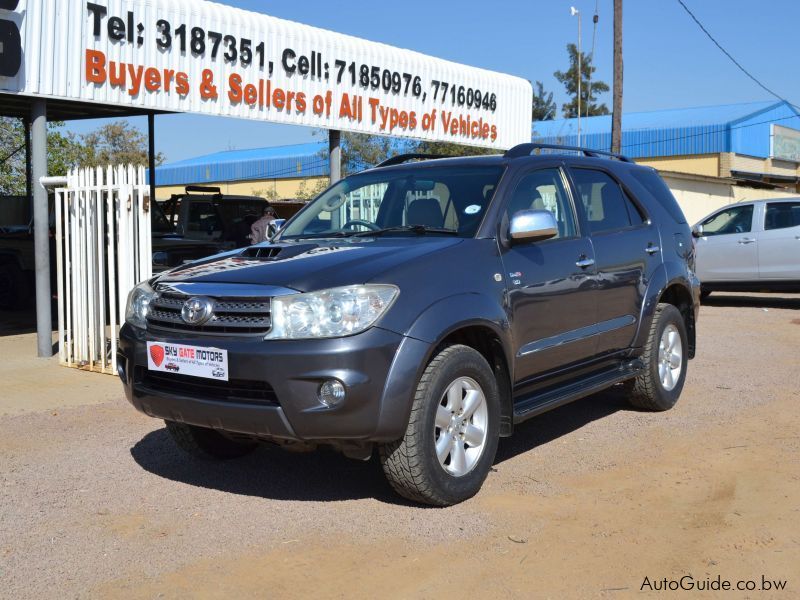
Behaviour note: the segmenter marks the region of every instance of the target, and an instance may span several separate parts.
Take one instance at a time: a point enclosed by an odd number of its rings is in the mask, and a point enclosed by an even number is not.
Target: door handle
[[[582,258],[576,262],[576,266],[580,267],[581,268],[587,268],[593,266],[595,263],[594,259],[588,258]]]
[[[651,255],[652,255],[660,251],[660,247],[655,245],[649,245],[646,249],[645,247],[645,252]]]
[[[756,239],[754,238],[741,238],[738,243],[741,244],[748,244],[756,242]]]

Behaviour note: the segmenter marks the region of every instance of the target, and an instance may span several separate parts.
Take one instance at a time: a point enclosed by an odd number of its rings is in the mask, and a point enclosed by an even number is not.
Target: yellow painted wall
[[[694,180],[668,174],[662,174],[663,179],[672,192],[690,224],[694,224],[713,211],[726,205],[742,201],[775,198],[783,198],[797,196],[796,192],[789,190],[766,189],[737,185],[725,180],[711,181]]]
[[[662,171],[668,171],[715,177],[720,176],[719,167],[719,154],[710,154],[706,155],[692,155],[668,157],[655,157],[643,159],[636,159],[637,164],[647,165]]]
[[[323,183],[327,186],[329,177],[309,177],[307,178],[292,178],[265,180],[253,180],[230,182],[205,182],[195,185],[200,185],[220,188],[223,194],[238,195],[267,195],[270,191],[274,191],[278,199],[290,199],[298,197],[298,192],[304,184],[306,192],[313,190]],[[157,200],[167,200],[172,194],[183,193],[185,186],[158,186],[156,192]]]

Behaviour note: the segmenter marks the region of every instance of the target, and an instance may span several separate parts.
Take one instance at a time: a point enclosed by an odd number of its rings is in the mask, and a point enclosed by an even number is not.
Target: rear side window
[[[597,233],[622,229],[644,223],[644,218],[616,181],[604,172],[590,169],[572,169],[572,176],[576,186],[578,194],[585,210],[591,233]]]
[[[211,233],[222,230],[222,225],[215,207],[211,202],[197,202],[190,205],[187,228],[188,231],[193,231]]]
[[[630,170],[631,175],[654,197],[677,223],[687,223],[685,216],[676,200],[668,187],[662,178],[656,173],[648,169],[638,168]]]
[[[781,203],[768,203],[766,208],[765,223],[765,230],[770,230],[788,228],[800,226],[800,202],[783,202]]]

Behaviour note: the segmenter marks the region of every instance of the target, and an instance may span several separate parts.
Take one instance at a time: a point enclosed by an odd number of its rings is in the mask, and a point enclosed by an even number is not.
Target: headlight
[[[155,293],[147,282],[142,282],[135,287],[130,293],[128,297],[126,309],[126,321],[132,325],[142,328],[146,328],[146,319],[149,309],[150,303],[154,297]]]
[[[264,339],[296,339],[341,337],[362,332],[374,324],[388,309],[399,294],[399,289],[392,285],[375,284],[334,288],[317,292],[280,296],[272,299],[272,328]]]

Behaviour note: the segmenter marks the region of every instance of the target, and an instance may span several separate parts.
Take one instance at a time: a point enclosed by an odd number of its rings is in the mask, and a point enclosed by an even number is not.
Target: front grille
[[[191,296],[167,292],[159,292],[151,303],[147,318],[148,326],[160,329],[197,333],[245,335],[264,335],[271,329],[270,298],[211,298],[214,304],[213,315],[210,320],[201,325],[186,324],[181,316],[183,305]]]
[[[232,379],[226,382],[218,380],[207,379],[178,374],[150,371],[140,366],[135,369],[135,386],[149,391],[180,395],[203,400],[250,404],[266,406],[278,406],[277,397],[273,389],[267,382],[254,380],[242,380]]]

